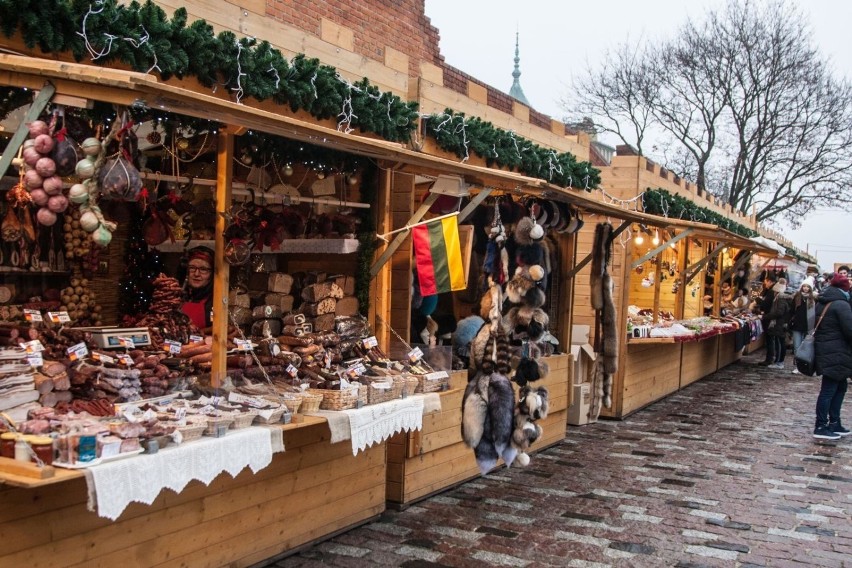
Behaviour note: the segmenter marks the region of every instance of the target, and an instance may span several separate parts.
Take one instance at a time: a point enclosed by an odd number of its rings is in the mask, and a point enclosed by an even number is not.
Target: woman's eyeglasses
[[[207,274],[211,272],[211,268],[204,266],[197,266],[189,265],[188,268],[188,272],[196,272],[202,274]]]

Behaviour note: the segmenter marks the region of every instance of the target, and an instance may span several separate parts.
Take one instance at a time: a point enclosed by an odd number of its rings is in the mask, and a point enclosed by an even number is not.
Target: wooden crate
[[[718,362],[719,336],[714,336],[709,338],[698,341],[683,343],[681,354],[681,362],[680,389],[716,371]]]
[[[5,538],[0,554],[1,566],[68,566],[81,563],[89,567],[129,564],[137,566],[176,565],[197,567],[248,566],[375,517],[385,509],[386,447],[380,443],[353,457],[349,443],[328,444],[330,434],[325,420],[307,416],[303,423],[285,426],[285,453],[276,454],[270,466],[253,475],[247,468],[235,478],[222,474],[208,486],[193,481],[179,494],[164,490],[152,505],[131,504],[115,523],[86,510],[86,485],[81,476],[66,482],[30,489],[3,487],[0,496],[4,506],[0,512],[0,529]]]

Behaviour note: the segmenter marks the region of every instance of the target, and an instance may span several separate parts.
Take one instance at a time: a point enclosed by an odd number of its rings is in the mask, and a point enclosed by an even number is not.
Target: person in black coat
[[[813,437],[820,439],[838,439],[851,433],[842,426],[840,415],[842,405],[848,385],[848,377],[852,376],[852,308],[849,303],[850,282],[844,275],[836,274],[832,279],[829,287],[824,290],[817,300],[816,313],[817,326],[814,337],[816,373],[822,375],[821,386],[816,405],[816,419]]]
[[[770,322],[767,316],[771,310],[775,299],[775,293],[772,288],[776,285],[777,278],[773,272],[768,272],[764,275],[763,284],[764,288],[758,303],[758,312],[761,316],[761,321],[764,334],[767,332]],[[766,335],[765,339],[766,347],[766,355],[765,360],[759,365],[768,366],[774,364],[776,357],[774,340],[770,336]]]

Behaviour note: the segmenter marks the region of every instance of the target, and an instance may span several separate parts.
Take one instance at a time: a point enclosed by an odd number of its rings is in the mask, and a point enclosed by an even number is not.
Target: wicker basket
[[[282,406],[274,410],[271,415],[267,418],[259,414],[255,418],[255,422],[259,424],[275,424],[280,422],[286,410],[286,407],[282,405]]]
[[[434,378],[432,377],[438,373],[431,373],[427,375],[413,375],[418,379],[417,393],[426,393],[443,391],[447,389],[449,385],[449,374],[444,372],[440,378]]]
[[[207,426],[203,423],[189,423],[184,426],[177,426],[176,430],[180,432],[182,437],[182,443],[194,441],[201,438]]]
[[[399,377],[402,382],[402,396],[407,397],[412,395],[416,393],[419,386],[420,382],[416,376],[408,374]]]
[[[257,411],[247,411],[245,412],[237,412],[232,414],[233,422],[230,426],[231,429],[240,429],[245,428],[251,425],[257,415]]]
[[[323,398],[320,404],[320,409],[325,410],[333,410],[337,411],[354,408],[368,404],[367,388],[362,385],[358,388],[350,388],[338,390],[326,389],[307,389],[311,394],[320,394]]]
[[[231,428],[234,422],[234,418],[231,416],[211,416],[207,418],[207,424],[203,435],[210,436],[215,436],[217,433],[217,429],[222,428],[227,429]]]
[[[302,401],[301,411],[303,414],[319,410],[324,397],[323,395],[315,392],[313,393],[305,391],[307,392],[302,393]]]
[[[291,392],[283,392],[278,395],[280,400],[287,408],[291,414],[297,413],[303,402],[303,396],[301,393]]]
[[[368,404],[376,404],[400,398],[402,394],[403,382],[400,377],[388,377],[383,379],[373,381],[369,384],[365,386],[368,393]],[[386,386],[390,388],[382,388]]]

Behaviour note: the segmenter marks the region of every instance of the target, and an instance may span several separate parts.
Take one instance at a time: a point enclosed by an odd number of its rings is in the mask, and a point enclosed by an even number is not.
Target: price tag
[[[69,323],[71,320],[67,312],[65,311],[58,312],[47,312],[48,319],[53,323]]]
[[[331,366],[332,361],[330,353],[326,350],[323,355],[323,367],[328,370]]]
[[[124,347],[130,349],[132,349],[136,346],[132,337],[127,337],[121,336],[116,338],[119,346]]]
[[[44,347],[42,343],[38,340],[32,340],[21,344],[25,349],[27,354],[31,354],[38,353],[44,351]]]
[[[138,417],[141,413],[139,409],[135,406],[131,405],[132,406],[127,406],[122,414],[127,421],[132,423],[138,421]]]
[[[181,352],[182,346],[178,341],[166,339],[163,345],[165,351],[171,354],[178,354]]]
[[[292,364],[288,364],[288,365],[285,370],[291,377],[296,378],[298,374],[298,369],[294,366]]]
[[[425,379],[432,381],[444,379],[450,377],[446,371],[439,371],[437,372],[429,373],[424,376]]]
[[[33,367],[39,367],[43,365],[43,358],[41,353],[34,353],[36,354],[28,355],[27,358],[28,364]]]
[[[180,407],[175,410],[175,420],[185,420],[187,412],[187,411],[186,407]]]
[[[364,338],[362,341],[363,346],[367,349],[370,349],[379,345],[376,337],[374,336],[369,336],[371,337]]]
[[[43,320],[42,314],[39,310],[29,309],[24,309],[24,314],[26,321],[31,322],[42,322]]]
[[[130,366],[134,364],[133,358],[126,354],[118,353],[116,356],[120,364],[127,365],[125,366]]]
[[[91,357],[95,360],[107,364],[115,363],[115,359],[111,356],[101,353],[97,352],[93,352]]]
[[[198,343],[204,341],[204,339],[202,336],[194,335],[190,335],[189,338],[190,342],[194,343]]]
[[[210,404],[211,404],[215,407],[221,404],[223,400],[221,396],[212,396]]]
[[[235,345],[237,350],[250,351],[252,348],[250,340],[234,339]]]
[[[228,402],[243,404],[256,408],[264,408],[270,406],[270,402],[252,397],[233,392],[232,392],[228,396]]]
[[[411,363],[415,363],[422,359],[423,355],[422,351],[419,347],[415,347],[407,354],[408,358]]]
[[[70,360],[73,362],[81,359],[85,357],[89,352],[85,342],[81,342],[77,344],[70,347],[66,350]]]

